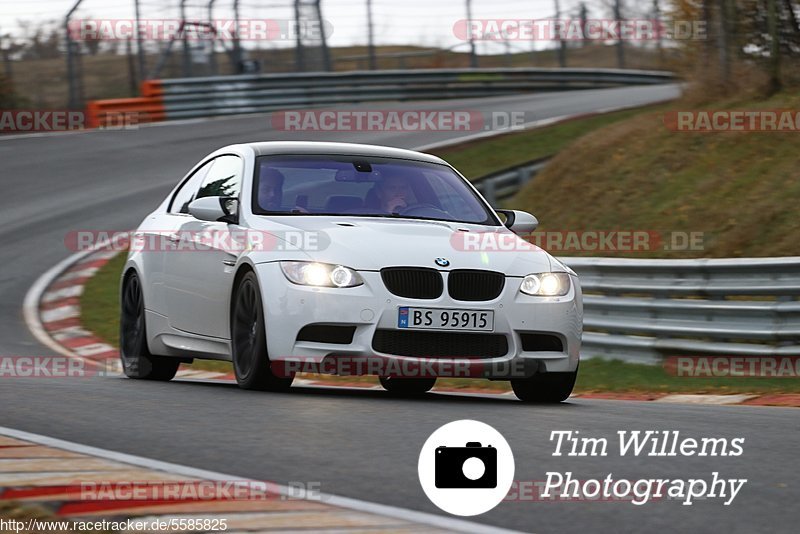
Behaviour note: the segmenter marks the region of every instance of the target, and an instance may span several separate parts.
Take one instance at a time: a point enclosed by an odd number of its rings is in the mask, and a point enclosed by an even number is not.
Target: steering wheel
[[[449,219],[452,218],[447,212],[429,203],[418,203],[407,207],[400,212],[400,215],[415,216],[425,216]]]

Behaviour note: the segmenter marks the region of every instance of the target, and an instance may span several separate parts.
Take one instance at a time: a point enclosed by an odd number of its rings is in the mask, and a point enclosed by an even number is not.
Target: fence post
[[[67,71],[69,95],[68,109],[78,109],[82,104],[79,94],[78,83],[76,79],[76,72],[73,54],[74,52],[73,44],[70,28],[70,18],[77,9],[83,0],[76,0],[76,2],[66,15],[64,22],[66,44],[67,62]]]

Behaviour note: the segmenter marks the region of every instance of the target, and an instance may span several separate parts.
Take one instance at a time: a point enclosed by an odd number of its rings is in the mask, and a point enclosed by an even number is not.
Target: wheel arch
[[[128,261],[124,267],[120,276],[120,280],[118,293],[120,305],[121,305],[124,288],[125,284],[132,275],[136,275],[141,281],[142,277],[140,272],[135,263]],[[144,293],[143,296],[144,299]]]
[[[243,262],[237,269],[231,288],[229,303],[228,323],[229,329],[229,334],[232,340],[232,324],[235,302],[235,294],[243,277],[249,272],[253,272],[257,277],[256,270],[253,265],[248,262]]]

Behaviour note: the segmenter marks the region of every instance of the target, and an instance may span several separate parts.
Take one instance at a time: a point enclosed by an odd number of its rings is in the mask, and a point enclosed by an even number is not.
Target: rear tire
[[[260,289],[256,275],[252,271],[245,274],[235,289],[231,319],[231,339],[234,370],[238,385],[243,389],[267,391],[284,391],[289,389],[294,377],[294,372],[287,377],[279,377],[272,372],[267,351],[265,324]]]
[[[437,378],[414,378],[392,377],[378,377],[383,388],[392,393],[400,395],[420,395],[430,390],[435,384]]]
[[[120,357],[125,375],[130,378],[163,381],[169,381],[174,377],[181,362],[175,358],[152,355],[148,349],[143,295],[140,279],[135,272],[127,276],[124,283],[121,298],[120,327]]]
[[[511,380],[511,385],[515,394],[521,401],[531,403],[559,403],[567,399],[572,392],[578,373],[578,368],[573,372],[562,372],[538,373],[528,378]]]

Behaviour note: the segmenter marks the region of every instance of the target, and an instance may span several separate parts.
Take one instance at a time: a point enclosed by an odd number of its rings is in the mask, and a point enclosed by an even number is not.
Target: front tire
[[[511,385],[515,394],[521,401],[531,403],[559,403],[567,399],[572,392],[577,377],[578,369],[573,372],[562,372],[538,373],[528,378],[511,380]]]
[[[244,389],[268,391],[285,391],[290,387],[294,377],[294,372],[286,377],[279,377],[272,372],[266,346],[266,332],[260,288],[255,274],[251,271],[244,275],[235,290],[231,320],[231,331],[232,353],[235,376],[239,386]]]
[[[437,378],[414,378],[392,377],[379,377],[379,381],[384,389],[391,393],[401,395],[420,395],[430,390],[435,384]]]
[[[152,355],[148,349],[145,318],[143,293],[138,275],[134,272],[127,276],[124,283],[121,298],[120,329],[120,357],[125,375],[130,378],[163,381],[168,381],[174,378],[180,364],[179,360],[174,358]]]

